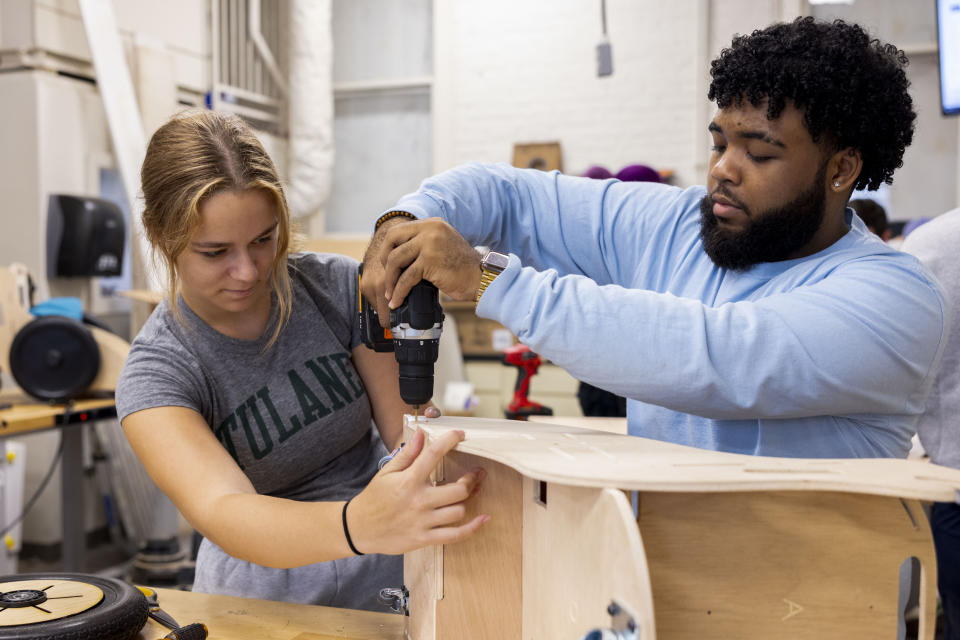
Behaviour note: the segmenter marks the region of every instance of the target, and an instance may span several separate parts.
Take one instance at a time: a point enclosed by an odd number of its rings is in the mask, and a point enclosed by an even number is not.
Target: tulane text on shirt
[[[287,371],[287,388],[280,390],[263,386],[253,393],[215,428],[215,435],[242,469],[237,450],[238,443],[245,442],[253,458],[259,460],[268,455],[276,444],[283,443],[302,429],[321,418],[341,409],[364,395],[363,383],[347,364],[349,353],[340,352],[304,361],[302,367]],[[300,411],[282,417],[272,397],[281,397],[290,393],[294,394]]]

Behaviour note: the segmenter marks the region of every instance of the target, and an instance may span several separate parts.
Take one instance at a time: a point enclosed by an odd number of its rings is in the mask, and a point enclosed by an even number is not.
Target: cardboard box
[[[516,343],[516,339],[510,331],[495,321],[475,316],[475,304],[467,302],[443,301],[443,305],[445,314],[453,318],[457,326],[459,343],[464,357],[477,356],[501,356],[504,349],[508,348]]]

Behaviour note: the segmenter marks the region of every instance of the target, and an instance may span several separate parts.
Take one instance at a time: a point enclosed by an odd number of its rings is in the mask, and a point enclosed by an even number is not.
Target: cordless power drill
[[[518,373],[515,385],[513,398],[505,411],[505,415],[509,419],[525,420],[531,415],[553,415],[552,409],[530,400],[527,396],[531,380],[538,370],[542,362],[541,358],[527,346],[522,344],[517,344],[504,350],[503,363],[509,366],[514,366],[518,368]]]
[[[390,329],[384,329],[380,324],[378,315],[374,305],[364,298],[360,288],[359,301],[360,329],[364,345],[378,352],[393,351],[399,366],[399,389],[402,400],[415,408],[418,416],[420,406],[428,402],[433,396],[434,378],[434,365],[437,360],[439,343],[444,317],[437,288],[426,280],[422,280],[410,290],[402,305],[390,311]],[[362,284],[363,265],[361,263],[357,283]]]

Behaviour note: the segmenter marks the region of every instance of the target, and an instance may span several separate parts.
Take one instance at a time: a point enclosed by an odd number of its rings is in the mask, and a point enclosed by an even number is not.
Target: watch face
[[[494,270],[502,272],[509,265],[509,256],[495,252],[489,252],[484,258],[482,262],[482,268]]]

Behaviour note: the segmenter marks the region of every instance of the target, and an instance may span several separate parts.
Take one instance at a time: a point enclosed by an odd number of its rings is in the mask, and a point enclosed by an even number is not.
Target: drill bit
[[[414,405],[415,411],[415,422],[419,422],[419,406],[421,405]]]

